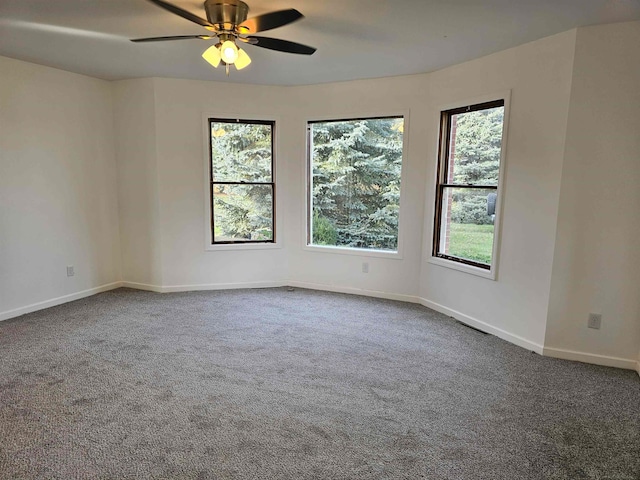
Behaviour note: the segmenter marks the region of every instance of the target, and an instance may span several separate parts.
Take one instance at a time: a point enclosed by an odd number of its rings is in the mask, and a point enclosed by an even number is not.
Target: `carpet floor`
[[[161,294],[119,289],[0,323],[0,479],[125,479],[129,478],[228,479],[549,479],[640,480],[640,380],[635,372],[546,358],[468,328],[443,315],[417,305],[364,297],[297,289],[271,289]]]

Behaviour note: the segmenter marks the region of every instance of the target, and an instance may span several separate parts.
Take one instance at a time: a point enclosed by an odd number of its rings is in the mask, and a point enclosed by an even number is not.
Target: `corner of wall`
[[[122,261],[123,266],[122,281],[154,285],[162,285],[161,240],[157,170],[156,108],[155,79],[143,79],[123,80],[114,82],[114,106],[116,127],[116,153],[118,173],[118,200]]]
[[[556,211],[555,225],[555,235],[553,245],[553,259],[551,275],[549,286],[547,309],[547,314],[544,327],[543,348],[547,346],[547,335],[554,296],[557,287],[553,284],[557,283],[555,279],[558,267],[557,264],[557,257],[558,251],[557,247],[558,241],[558,226],[562,201],[562,183],[566,173],[564,160],[566,156],[567,148],[567,134],[569,123],[569,117],[574,77],[574,69],[576,54],[578,30],[577,28],[571,31],[573,45],[571,61],[571,67],[572,71],[569,88],[570,89],[567,104],[567,108],[565,117],[563,121],[563,140],[562,171],[560,181],[560,193],[558,199],[558,207]]]
[[[545,354],[592,363],[637,369],[636,349],[640,340],[640,325],[636,322],[640,304],[637,294],[637,271],[640,266],[640,257],[636,247],[640,224],[635,210],[640,198],[637,188],[640,177],[640,168],[635,160],[640,144],[634,130],[640,120],[640,111],[636,106],[640,100],[637,85],[640,80],[640,58],[636,47],[640,41],[640,21],[583,27],[576,30],[570,100],[565,141],[551,283],[545,335]],[[589,313],[603,314],[602,330],[594,330],[586,328]],[[614,186],[610,188],[599,188],[603,185]]]
[[[117,144],[116,140],[117,136],[116,105],[116,82],[109,82],[109,86],[112,124],[113,146],[113,158],[115,163],[116,173],[116,210],[118,214],[117,230],[116,234],[119,248],[119,267],[118,280],[120,283],[123,279],[124,270],[123,249],[122,229],[121,222],[119,194],[119,173],[117,149]]]

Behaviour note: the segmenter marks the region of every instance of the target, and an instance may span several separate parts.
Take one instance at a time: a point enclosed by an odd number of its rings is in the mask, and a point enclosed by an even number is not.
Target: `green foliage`
[[[493,237],[494,229],[493,225],[480,225],[452,223],[450,226],[450,236],[448,254],[454,256],[489,264],[491,263],[493,243]]]
[[[471,192],[460,189],[456,189],[452,195],[451,217],[453,222],[466,224],[487,225],[492,225],[493,221],[491,216],[487,215],[487,197],[491,190],[476,190]]]
[[[319,216],[316,213],[313,217],[313,238],[312,243],[316,245],[336,245],[337,241],[337,230],[328,218]]]
[[[371,119],[363,120],[313,123],[310,148],[313,156],[312,182],[313,244],[389,250],[397,249],[398,222],[403,139],[403,119]],[[216,184],[214,192],[214,221],[216,240],[273,239],[271,173],[271,129],[269,125],[226,122],[212,123],[212,166],[214,182],[248,182],[234,185]],[[457,114],[453,177],[454,183],[497,184],[500,156],[503,108]],[[492,224],[491,217],[486,215],[486,191],[455,189],[451,197],[453,230],[459,224]],[[491,248],[482,250],[473,254],[478,261],[490,261]],[[263,182],[267,185],[251,185],[250,182]]]
[[[217,122],[212,124],[212,172],[214,182],[271,182],[271,125]],[[272,202],[273,198],[271,185],[238,185],[216,184],[214,191],[214,223],[216,240],[268,240],[273,238]]]
[[[452,120],[452,127],[455,126],[455,137],[453,183],[461,184],[497,185],[499,176],[504,108],[498,107],[489,109],[459,114]],[[486,192],[483,198],[471,190],[456,189],[453,198],[452,221],[460,223],[487,224],[493,224],[493,219],[486,214],[487,206]]]
[[[403,119],[371,119],[365,120],[313,123],[312,130],[313,176],[312,180],[313,216],[321,220],[320,227],[324,229],[327,225],[324,220],[336,231],[336,237],[315,235],[318,225],[314,223],[313,242],[318,238],[330,245],[365,248],[395,250],[397,246],[398,220],[402,153]]]

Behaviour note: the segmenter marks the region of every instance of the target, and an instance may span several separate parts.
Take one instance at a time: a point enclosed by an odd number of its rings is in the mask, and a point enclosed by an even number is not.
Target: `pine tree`
[[[313,125],[312,143],[313,155],[313,213],[316,221],[322,221],[322,231],[326,231],[327,222],[335,229],[336,237],[335,245],[362,248],[387,249],[397,249],[397,238],[402,152],[402,119],[372,119],[368,120],[317,123]],[[314,228],[314,243],[326,243],[326,239],[317,238]]]

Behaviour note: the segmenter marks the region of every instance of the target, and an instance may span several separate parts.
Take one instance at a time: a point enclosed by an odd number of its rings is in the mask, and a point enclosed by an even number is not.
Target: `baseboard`
[[[543,346],[519,336],[493,326],[482,321],[437,303],[424,298],[419,298],[419,303],[424,306],[444,314],[452,317],[461,322],[480,330],[493,335],[518,346],[542,355],[543,353]]]
[[[164,291],[162,286],[147,284],[134,282],[124,281],[120,283],[122,283],[122,287],[154,292],[159,293],[163,293]]]
[[[638,361],[631,359],[594,354],[563,349],[548,347],[543,348],[543,355],[561,359],[577,361],[604,366],[635,370],[640,373],[640,366]]]
[[[177,285],[163,286],[133,282],[123,281],[121,286],[135,289],[163,293],[195,291],[222,290],[238,289],[267,288],[281,287],[287,285],[287,282],[279,282],[269,281],[253,282],[231,283],[207,284]]]
[[[112,282],[114,283],[107,284],[97,287],[51,299],[4,312],[0,312],[0,321],[10,319],[36,311],[48,308],[94,295],[100,293],[118,288],[122,286],[122,282]]]
[[[418,297],[409,295],[384,292],[380,291],[360,289],[356,288],[314,283],[294,281],[290,281],[285,284],[293,287],[304,288],[314,290],[327,291],[332,292],[366,296],[407,302],[412,303],[419,303]]]

